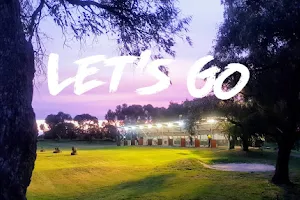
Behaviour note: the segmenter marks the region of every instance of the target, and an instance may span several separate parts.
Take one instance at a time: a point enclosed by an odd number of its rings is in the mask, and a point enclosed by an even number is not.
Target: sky
[[[173,62],[168,67],[172,85],[167,89],[156,94],[148,95],[140,95],[136,94],[135,90],[142,87],[150,86],[158,82],[151,74],[138,72],[133,65],[126,65],[117,91],[113,93],[109,93],[109,86],[111,77],[114,67],[104,67],[103,64],[95,65],[100,71],[86,79],[86,81],[95,79],[101,81],[106,82],[106,84],[93,89],[79,96],[74,93],[74,83],[67,87],[56,96],[51,95],[48,88],[47,74],[36,77],[33,104],[37,119],[41,120],[50,114],[55,114],[61,111],[69,114],[73,117],[79,114],[87,113],[97,117],[102,120],[109,109],[114,110],[116,106],[125,103],[129,105],[136,104],[144,105],[151,104],[154,106],[167,107],[171,101],[179,103],[187,99],[193,99],[187,88],[187,74],[190,67],[199,59],[209,54],[216,38],[218,28],[222,22],[223,18],[223,8],[219,0],[210,1],[188,0],[180,0],[179,3],[183,15],[193,17],[192,21],[189,28],[190,32],[188,34],[194,43],[192,47],[180,40],[175,48],[176,56]],[[40,28],[50,39],[44,40],[44,45],[47,51],[47,54],[54,53],[59,55],[59,82],[76,75],[78,67],[74,62],[78,60],[89,56],[104,55],[108,58],[118,56],[116,43],[104,35],[98,38],[97,42],[90,40],[86,45],[82,47],[79,42],[68,42],[66,47],[64,44],[64,39],[60,29],[53,23],[51,19],[46,19],[41,24]],[[48,59],[44,62],[47,66]]]

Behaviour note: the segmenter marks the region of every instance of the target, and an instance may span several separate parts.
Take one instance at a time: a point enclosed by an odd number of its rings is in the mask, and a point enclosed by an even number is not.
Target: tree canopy
[[[273,182],[278,183],[289,183],[288,170],[289,155],[292,147],[299,135],[297,129],[300,117],[300,104],[299,100],[300,84],[300,69],[299,65],[300,58],[298,54],[300,47],[300,17],[299,1],[295,0],[254,1],[246,0],[223,0],[222,3],[225,7],[224,18],[224,23],[221,25],[214,50],[215,57],[225,66],[229,63],[236,62],[242,63],[249,67],[251,71],[250,81],[242,93],[246,99],[250,97],[257,103],[256,108],[266,116],[266,122],[270,128],[268,132],[276,136],[279,147],[278,158],[276,168],[276,172],[273,178]],[[233,76],[234,77],[228,80],[230,84],[236,84],[238,76]]]
[[[185,107],[183,103],[179,104],[179,103],[170,102],[168,108],[160,107],[155,107],[150,104],[144,105],[129,105],[125,104],[116,106],[115,112],[114,110],[113,112],[110,108],[105,116],[106,121],[107,120],[112,120],[112,121],[116,119],[121,120],[125,120],[125,123],[136,123],[150,120],[154,122],[157,121],[164,121],[179,120],[179,115],[184,116],[186,116],[188,111],[187,112],[187,107]]]
[[[177,2],[172,0],[145,0],[141,1],[131,0],[91,0],[87,1],[81,0],[40,0],[36,2],[31,0],[20,0],[21,8],[21,18],[26,36],[27,40],[31,42],[34,38],[35,52],[36,64],[41,66],[45,52],[42,39],[45,33],[40,29],[39,25],[44,18],[50,18],[60,27],[66,41],[73,38],[81,42],[85,42],[87,38],[107,35],[117,43],[121,55],[140,55],[143,50],[150,49],[155,51],[154,57],[161,56],[165,53],[173,56],[177,55],[173,47],[177,44],[176,38],[186,41],[191,45],[192,41],[186,34],[188,31],[188,26],[191,20],[191,16],[184,17],[177,5]],[[162,71],[167,70],[163,67]]]

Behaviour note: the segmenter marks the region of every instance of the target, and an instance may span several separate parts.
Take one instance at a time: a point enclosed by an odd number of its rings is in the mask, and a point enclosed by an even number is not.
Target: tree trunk
[[[290,155],[293,144],[293,142],[292,141],[282,140],[278,143],[279,147],[278,154],[276,164],[276,168],[275,173],[272,179],[272,182],[276,184],[289,184],[291,183],[289,177],[289,163]]]
[[[229,150],[234,149],[235,148],[236,138],[234,136],[230,136],[229,134],[228,138],[229,144]]]
[[[242,146],[243,151],[248,151],[249,149],[249,138],[247,136],[243,136],[242,139],[243,148]]]
[[[20,5],[18,0],[0,0],[0,200],[25,200],[27,188],[30,183],[36,157],[37,127],[34,112],[32,106],[34,67],[34,55],[32,45],[26,41],[20,17]]]
[[[229,149],[235,149],[235,145],[236,141],[235,138],[232,138],[229,142]]]

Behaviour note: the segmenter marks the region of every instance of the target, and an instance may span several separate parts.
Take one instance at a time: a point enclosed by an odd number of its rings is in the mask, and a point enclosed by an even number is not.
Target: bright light
[[[143,126],[139,126],[140,129],[143,129]]]
[[[128,127],[124,127],[124,128],[127,132],[128,128]]]
[[[161,124],[157,124],[157,127],[160,128],[163,126]]]
[[[208,119],[210,120],[207,120],[207,122],[212,124],[217,122],[215,121],[217,120],[212,119]]]
[[[152,125],[148,125],[148,128],[151,129],[152,127]]]
[[[183,126],[185,124],[183,122],[179,122],[179,126]]]
[[[172,127],[173,124],[169,123],[168,122],[168,127]]]
[[[134,127],[130,127],[134,130],[136,127],[132,126]]]

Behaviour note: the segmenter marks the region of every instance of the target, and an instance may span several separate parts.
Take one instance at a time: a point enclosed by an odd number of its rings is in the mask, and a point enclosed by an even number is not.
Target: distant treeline
[[[97,117],[87,114],[76,115],[74,118],[69,114],[62,112],[55,114],[51,114],[46,117],[45,122],[48,126],[49,130],[43,125],[39,127],[44,133],[41,137],[48,139],[78,139],[82,140],[103,139],[115,139],[118,133],[116,128],[112,122],[121,121],[125,124],[142,124],[149,120],[154,123],[159,122],[179,120],[186,120],[190,118],[194,109],[194,106],[199,105],[199,101],[212,102],[217,98],[210,96],[203,99],[186,100],[181,103],[177,103],[171,102],[167,108],[161,107],[155,107],[150,104],[144,105],[129,105],[125,104],[116,106],[115,111],[109,110],[105,116],[105,118],[109,123],[103,124],[99,126],[99,121]]]
[[[85,140],[102,139],[106,139],[115,140],[118,133],[116,127],[108,123],[99,126],[98,118],[94,116],[87,114],[76,115],[73,119],[70,115],[63,112],[60,112],[56,114],[51,114],[46,117],[45,122],[48,126],[49,130],[42,124],[39,128],[45,133],[41,137],[45,139],[57,139],[55,140],[64,139],[69,139],[73,140],[74,139]]]

